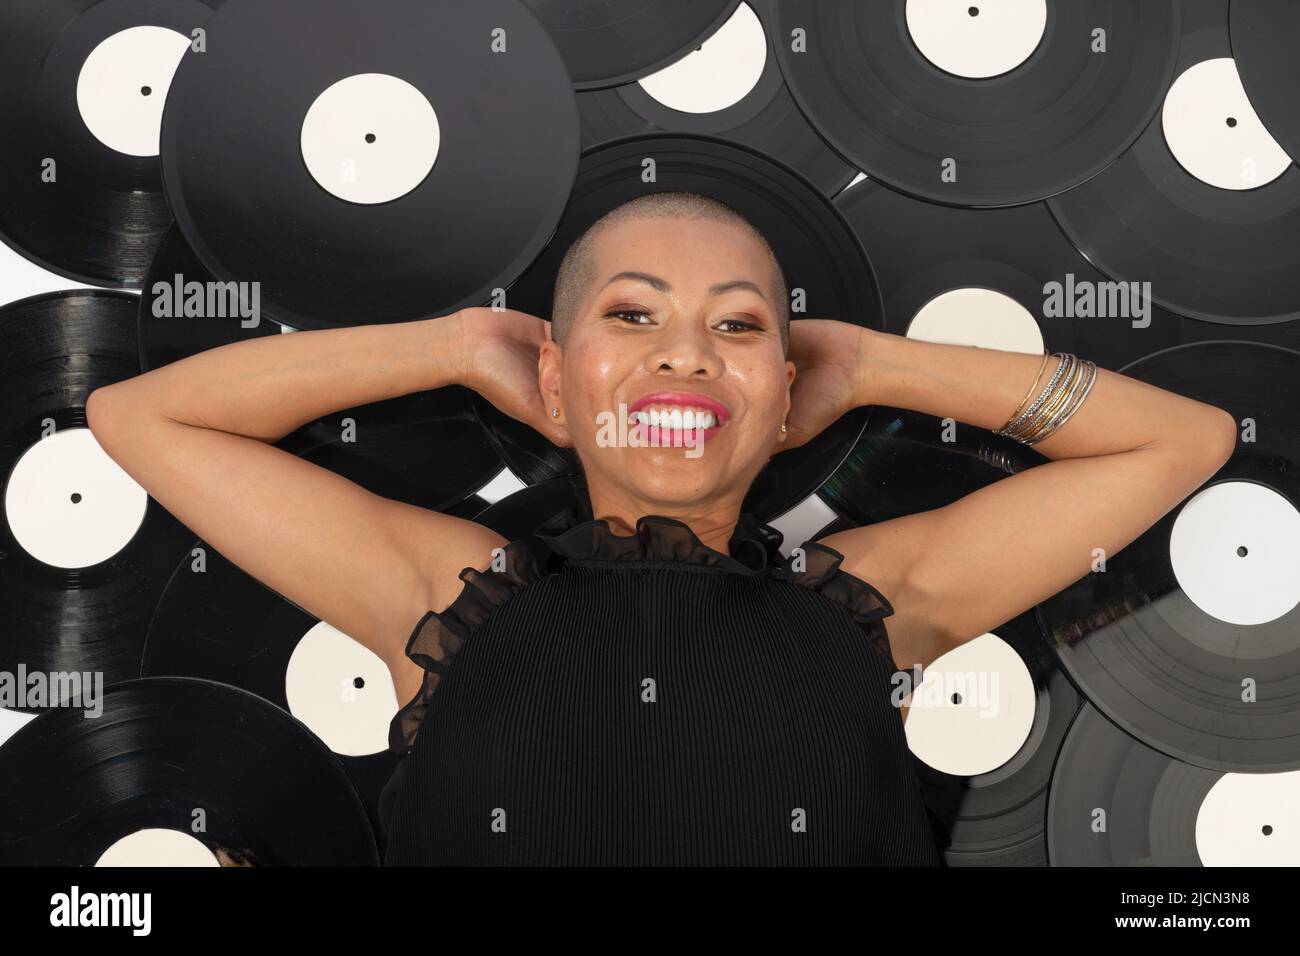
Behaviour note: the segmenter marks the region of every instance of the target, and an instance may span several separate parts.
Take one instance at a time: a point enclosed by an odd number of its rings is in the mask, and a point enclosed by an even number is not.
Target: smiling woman
[[[935,865],[941,861],[903,734],[911,671],[1042,601],[1087,573],[1096,548],[1115,554],[1194,490],[1230,456],[1236,433],[1227,413],[1063,355],[1038,356],[913,341],[826,319],[789,322],[784,279],[762,237],[736,215],[698,197],[663,194],[615,210],[571,249],[556,294],[555,325],[514,310],[471,309],[431,320],[267,337],[220,347],[93,393],[86,414],[100,445],[163,505],[247,572],[385,659],[404,705],[391,723],[390,746],[404,756],[381,801],[389,864],[846,864]],[[378,497],[269,443],[328,411],[460,383],[581,457],[588,495],[579,514],[513,542],[475,523]],[[782,557],[780,533],[740,509],[748,488],[773,453],[805,442],[852,407],[881,403],[1000,430],[1056,460],[1002,480],[948,506],[807,542]],[[642,431],[701,429],[709,438],[698,456],[668,445],[602,441],[600,423],[614,413]]]

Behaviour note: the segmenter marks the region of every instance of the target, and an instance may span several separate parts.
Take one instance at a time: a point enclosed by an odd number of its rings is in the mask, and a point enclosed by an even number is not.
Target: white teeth
[[[716,415],[709,411],[689,409],[684,410],[680,408],[640,410],[631,414],[628,419],[642,425],[673,430],[688,430],[713,428],[717,423]]]

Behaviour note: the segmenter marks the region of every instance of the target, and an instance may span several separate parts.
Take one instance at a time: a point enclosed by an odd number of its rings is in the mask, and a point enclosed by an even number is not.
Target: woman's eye
[[[729,325],[735,327],[737,331],[756,330],[760,328],[760,326],[737,319],[724,319],[722,325]]]
[[[648,318],[648,313],[636,310],[618,310],[606,314],[612,316],[622,318],[626,316],[636,316],[646,318]],[[632,324],[640,324],[642,323],[634,322]]]

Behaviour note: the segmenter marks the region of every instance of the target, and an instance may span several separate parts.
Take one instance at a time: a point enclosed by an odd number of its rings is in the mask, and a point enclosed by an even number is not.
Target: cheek
[[[746,418],[764,425],[782,418],[784,411],[785,379],[783,368],[773,368],[766,363],[759,365],[736,368],[737,388],[745,395],[748,412]]]
[[[599,348],[597,343],[584,344],[566,352],[561,391],[566,404],[585,413],[595,413],[606,410],[612,402],[618,384],[625,376],[621,368],[607,350]]]

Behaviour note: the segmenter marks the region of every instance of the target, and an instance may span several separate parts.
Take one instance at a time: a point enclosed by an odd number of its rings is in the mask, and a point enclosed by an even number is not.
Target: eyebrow
[[[630,279],[642,281],[650,285],[658,291],[667,294],[671,288],[669,284],[661,278],[650,274],[634,271],[623,271],[613,276],[606,282],[605,287],[621,279]],[[740,279],[716,284],[710,287],[708,291],[710,296],[717,296],[732,290],[743,289],[754,291],[766,301],[769,296],[753,281]]]

